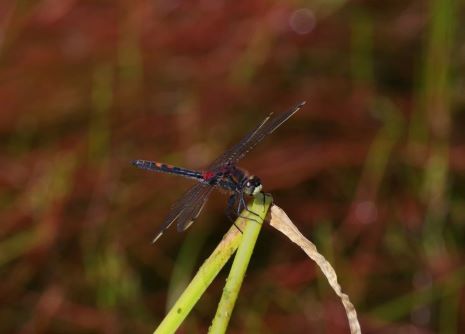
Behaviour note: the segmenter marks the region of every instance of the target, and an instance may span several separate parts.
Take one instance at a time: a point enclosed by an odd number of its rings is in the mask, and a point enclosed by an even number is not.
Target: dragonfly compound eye
[[[261,182],[259,178],[255,176],[250,176],[246,183],[245,182],[244,192],[248,195],[253,196],[257,194],[262,191],[262,186]]]

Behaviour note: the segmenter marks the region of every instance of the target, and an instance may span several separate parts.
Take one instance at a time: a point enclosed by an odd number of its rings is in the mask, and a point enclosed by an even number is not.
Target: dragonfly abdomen
[[[201,181],[205,180],[204,179],[201,172],[196,171],[167,164],[150,161],[144,160],[133,160],[133,165],[139,168],[157,172],[159,172],[183,176],[187,178],[192,178]]]

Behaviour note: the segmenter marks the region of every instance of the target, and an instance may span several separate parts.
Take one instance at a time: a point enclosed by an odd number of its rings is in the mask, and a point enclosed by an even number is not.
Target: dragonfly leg
[[[266,196],[270,196],[271,198],[271,193],[260,192],[262,193],[260,193],[263,197],[263,202],[265,202]],[[265,211],[265,206],[263,206],[263,214]]]
[[[239,217],[236,213],[234,209],[235,204],[237,201],[237,196],[235,193],[228,198],[227,206],[225,212],[225,213],[227,217],[241,233],[243,232],[235,222],[236,218]]]
[[[237,196],[239,196],[239,202],[237,206],[237,215],[240,217],[254,221],[258,223],[260,223],[259,221],[255,219],[250,217],[246,217],[240,216],[240,214],[244,209],[248,212],[257,217],[260,218],[260,216],[256,213],[248,209],[246,204],[244,196],[242,193],[238,193]]]

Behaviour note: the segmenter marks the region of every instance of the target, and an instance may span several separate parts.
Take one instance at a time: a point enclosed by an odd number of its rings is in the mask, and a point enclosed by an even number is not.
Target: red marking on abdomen
[[[205,171],[203,172],[202,173],[202,177],[206,180],[208,181],[209,180],[215,176],[215,173],[210,171]]]
[[[172,169],[174,166],[167,164],[163,163],[155,162],[155,166],[158,168],[163,169]]]

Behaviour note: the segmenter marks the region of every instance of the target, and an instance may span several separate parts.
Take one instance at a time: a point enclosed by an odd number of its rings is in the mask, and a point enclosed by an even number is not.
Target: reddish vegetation
[[[265,188],[335,267],[342,285],[357,308],[364,332],[393,333],[464,332],[463,282],[465,201],[464,194],[465,147],[462,87],[463,60],[460,12],[451,1],[409,2],[352,2],[299,9],[297,2],[233,1],[52,1],[6,1],[0,5],[0,220],[2,224],[0,243],[0,333],[88,333],[146,333],[152,331],[163,316],[173,271],[178,266],[189,270],[190,263],[177,255],[182,246],[198,267],[230,225],[223,213],[227,197],[215,195],[196,223],[183,235],[170,231],[153,247],[150,240],[173,202],[192,183],[132,168],[130,160],[145,159],[200,169],[271,112],[281,112],[305,99],[308,105],[251,153],[241,165],[262,179]],[[264,228],[231,323],[231,333],[347,333],[344,310],[312,262],[273,230]],[[224,279],[220,277],[185,322],[182,333],[207,332]]]

